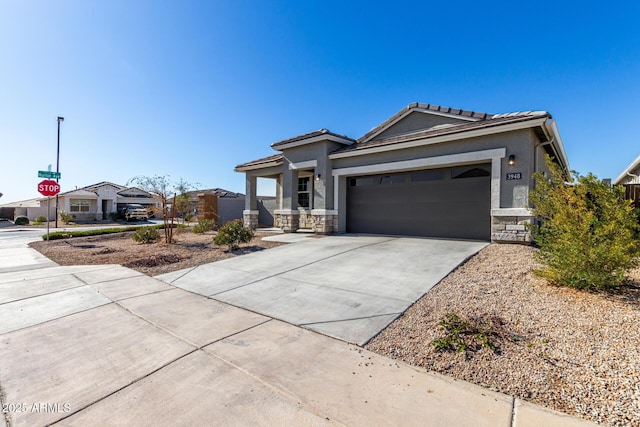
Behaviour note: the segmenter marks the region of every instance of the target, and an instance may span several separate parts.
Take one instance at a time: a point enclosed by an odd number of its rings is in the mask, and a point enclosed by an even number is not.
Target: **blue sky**
[[[640,7],[638,2],[495,2],[257,1],[66,0],[0,1],[0,147],[0,204],[36,197],[37,171],[56,165],[56,116],[65,116],[61,131],[60,181],[63,191],[105,180],[123,184],[136,175],[168,175],[205,186],[244,192],[244,176],[232,171],[236,164],[276,153],[269,146],[272,142],[322,128],[357,138],[413,101],[491,113],[545,109],[556,117],[572,169],[614,179],[640,152]],[[270,194],[272,185],[264,185],[261,193]]]

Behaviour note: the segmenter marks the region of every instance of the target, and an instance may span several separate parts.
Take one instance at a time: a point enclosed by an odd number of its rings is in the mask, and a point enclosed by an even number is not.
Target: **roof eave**
[[[272,148],[277,151],[282,151],[282,150],[301,146],[313,143],[324,141],[330,141],[339,143],[345,145],[351,145],[356,141],[346,138],[345,138],[330,134],[323,134],[312,137],[299,140],[284,144],[278,143],[271,144]]]
[[[539,126],[545,123],[547,116],[533,119],[525,120],[514,123],[497,124],[493,126],[477,129],[461,130],[441,135],[431,136],[427,136],[408,141],[368,147],[347,151],[333,153],[329,155],[329,158],[334,159],[370,154],[378,152],[392,151],[402,149],[451,141],[470,138],[528,128]]]
[[[245,166],[239,165],[234,168],[235,173],[236,172],[243,172],[262,169],[266,169],[267,168],[280,166],[284,163],[281,159],[280,161],[275,161],[269,162],[253,165],[249,165]]]
[[[628,177],[632,170],[633,170],[639,166],[640,166],[640,156],[638,156],[622,173],[618,176],[614,182],[615,185],[620,185],[624,179]]]
[[[553,139],[553,145],[557,148],[556,153],[560,156],[566,173],[570,175],[571,170],[561,137],[555,119],[547,118],[544,123],[546,130],[550,132]]]

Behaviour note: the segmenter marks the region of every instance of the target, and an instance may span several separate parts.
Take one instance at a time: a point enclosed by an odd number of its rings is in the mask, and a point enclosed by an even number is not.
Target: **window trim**
[[[71,212],[78,213],[86,213],[91,211],[91,201],[87,199],[70,199],[70,207],[69,211]],[[86,209],[82,209],[85,208],[86,206]]]

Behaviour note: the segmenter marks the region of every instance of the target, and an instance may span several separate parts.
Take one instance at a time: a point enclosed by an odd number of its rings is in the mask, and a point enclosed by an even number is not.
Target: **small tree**
[[[217,245],[225,245],[228,247],[228,251],[233,251],[239,248],[240,243],[248,243],[253,237],[253,232],[250,230],[244,227],[242,220],[235,220],[228,223],[221,227],[214,238],[214,243]]]
[[[173,239],[173,225],[175,216],[176,200],[176,194],[180,188],[187,190],[193,185],[186,183],[182,178],[176,183],[171,181],[169,175],[157,176],[152,177],[138,176],[131,179],[127,182],[127,185],[134,184],[145,190],[158,196],[161,200],[162,214],[164,225],[165,243],[172,243]],[[171,215],[167,212],[170,198],[174,199],[171,205]]]
[[[190,212],[191,204],[190,197],[188,192],[193,186],[180,179],[176,185],[176,190],[177,194],[175,200],[175,205],[176,211],[180,217],[182,217],[184,222],[186,219],[186,214]]]
[[[551,173],[548,179],[541,172],[535,173],[536,186],[530,195],[530,201],[533,206],[536,217],[542,221],[541,225],[534,228],[534,237],[540,248],[536,256],[544,267],[536,272],[554,284],[584,289],[607,289],[621,284],[627,271],[636,264],[639,246],[635,236],[638,226],[634,210],[630,202],[624,199],[624,192],[621,186],[611,187],[597,179],[594,175],[581,176],[575,172],[573,182],[565,182],[566,176],[558,165],[548,157],[546,161]]]

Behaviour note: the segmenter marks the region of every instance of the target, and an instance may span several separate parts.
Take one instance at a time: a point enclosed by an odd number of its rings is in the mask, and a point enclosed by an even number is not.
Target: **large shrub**
[[[204,219],[200,219],[197,224],[193,226],[193,232],[199,234],[203,234],[208,231],[210,231],[214,228],[215,224],[213,220]]]
[[[157,228],[153,227],[141,227],[137,229],[132,235],[132,239],[139,243],[152,243],[158,241],[161,237],[159,232]]]
[[[623,188],[618,186],[612,187],[600,181],[593,175],[581,176],[574,172],[573,182],[567,183],[560,167],[547,158],[547,165],[551,172],[549,178],[540,173],[535,174],[536,188],[531,193],[530,198],[536,217],[543,222],[533,229],[535,241],[541,246],[536,258],[544,265],[537,273],[554,284],[584,289],[607,289],[621,284],[627,271],[636,265],[639,245],[635,233],[638,227],[635,211],[630,202],[625,200]]]
[[[17,225],[28,225],[30,221],[29,221],[28,217],[24,216],[17,216],[14,220],[14,224]]]
[[[69,224],[75,219],[75,215],[67,213],[68,212],[62,211],[59,214],[59,216],[63,223],[68,225]]]
[[[43,224],[41,223],[47,222],[47,218],[44,216],[40,215],[35,217],[34,222],[38,224]]]
[[[227,245],[229,252],[238,249],[240,244],[249,242],[253,237],[253,232],[250,230],[244,227],[242,220],[237,220],[228,223],[221,227],[214,239],[214,243],[217,245]]]

